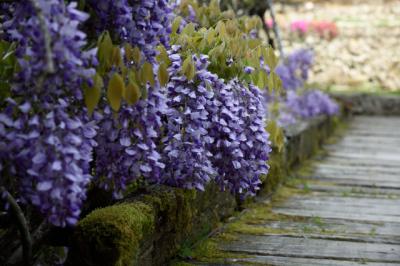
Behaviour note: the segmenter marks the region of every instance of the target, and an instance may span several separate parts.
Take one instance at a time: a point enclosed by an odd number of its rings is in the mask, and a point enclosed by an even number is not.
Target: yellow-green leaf
[[[138,85],[134,82],[129,82],[127,86],[126,87],[124,97],[128,104],[132,104],[136,103],[139,99],[141,95],[140,89]]]
[[[221,37],[225,37],[227,34],[226,26],[224,22],[223,21],[219,21],[217,24],[216,29],[219,34]]]
[[[129,60],[129,62],[134,60],[133,53],[133,49],[131,45],[127,43],[124,46],[125,57],[128,62]]]
[[[90,116],[96,107],[100,99],[101,95],[101,91],[103,87],[104,86],[102,77],[98,74],[96,72],[96,74],[93,78],[93,87],[89,88],[88,87],[84,88],[84,96],[85,104],[88,110]]]
[[[107,68],[111,67],[112,62],[113,50],[113,46],[111,38],[108,32],[106,32],[100,37],[98,45],[98,56],[100,63],[106,67]]]
[[[215,33],[214,28],[213,30],[212,28],[208,30],[207,35],[207,40],[208,44],[210,44],[214,41],[215,37]]]
[[[151,86],[154,86],[155,82],[153,69],[152,65],[148,62],[145,62],[142,67],[141,72],[141,78],[143,82],[149,82]]]
[[[169,75],[165,63],[163,63],[159,66],[158,75],[159,81],[161,86],[165,86],[168,83],[169,79]]]
[[[276,122],[277,121],[271,120],[273,121],[268,121],[266,129],[269,133],[270,135],[270,139],[275,147],[277,148],[280,153],[283,149],[284,145],[284,134],[282,128],[280,128]]]
[[[121,54],[120,48],[116,46],[114,46],[113,49],[112,63],[117,66],[121,66],[123,62]]]
[[[181,26],[182,17],[178,17],[180,16],[176,17],[173,21],[171,29],[172,33],[176,33],[179,28],[180,24]]]
[[[268,82],[268,76],[266,72],[262,70],[261,70],[258,75],[258,81],[257,85],[260,89],[264,89],[266,86]]]
[[[190,23],[186,25],[183,29],[181,33],[181,34],[185,34],[190,36],[194,33],[195,29],[195,27],[193,23]]]
[[[161,46],[158,46],[157,51],[158,49],[159,53],[156,57],[156,58],[159,63],[163,63],[163,62],[168,66],[170,64],[170,60],[168,56],[167,52],[164,46],[163,45],[159,45]]]
[[[195,74],[195,68],[190,55],[184,61],[182,66],[182,70],[183,74],[187,77],[188,80],[192,80]]]
[[[139,48],[138,47],[134,47],[132,53],[133,51],[133,59],[135,62],[135,63],[139,64],[141,60],[141,53]]]
[[[107,92],[107,97],[110,103],[111,108],[115,111],[117,111],[120,109],[122,96],[123,96],[125,88],[124,82],[122,78],[118,73],[114,73],[112,77],[109,82]]]
[[[268,47],[266,53],[264,57],[265,61],[272,71],[273,70],[274,70],[278,63],[278,60],[275,54],[273,49],[270,47]]]

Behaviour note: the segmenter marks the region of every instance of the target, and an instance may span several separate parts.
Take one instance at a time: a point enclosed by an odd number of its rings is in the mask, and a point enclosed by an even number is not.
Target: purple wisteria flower
[[[269,139],[269,135],[265,129],[265,117],[266,111],[264,101],[264,96],[258,88],[252,85],[247,89],[239,80],[233,80],[216,90],[215,104],[220,107],[213,115],[212,120],[213,124],[209,134],[215,139],[215,142],[210,148],[213,154],[213,163],[216,168],[218,173],[216,181],[222,188],[243,196],[254,195],[259,188],[261,183],[260,179],[261,175],[266,175],[268,171],[267,160],[271,151]]]
[[[180,47],[173,47],[173,51],[170,52],[170,57],[172,64],[169,69],[171,80],[166,87],[166,94],[168,101],[169,112],[166,127],[167,131],[165,136],[162,141],[165,146],[163,152],[163,157],[166,167],[163,172],[162,179],[162,183],[172,186],[204,190],[205,185],[215,176],[215,171],[210,160],[212,155],[207,149],[207,145],[215,141],[208,134],[210,113],[215,109],[213,101],[214,91],[207,86],[212,85],[210,78],[216,76],[206,71],[208,64],[207,56],[193,56],[193,60],[196,70],[196,74],[194,80],[189,80],[180,74],[182,63],[180,55],[175,53]]]
[[[82,97],[81,86],[83,82],[90,82],[95,72],[91,65],[96,62],[93,56],[95,51],[81,51],[86,44],[86,36],[78,27],[89,16],[76,9],[76,3],[66,4],[61,0],[38,0],[38,7],[44,19],[42,25],[36,13],[36,9],[28,2],[17,2],[7,6],[14,16],[3,23],[3,27],[5,39],[18,43],[15,54],[18,60],[19,68],[11,88],[13,99],[8,99],[6,107],[0,114],[0,168],[2,178],[0,182],[8,187],[10,182],[19,187],[19,196],[22,202],[30,203],[38,208],[54,225],[63,226],[76,223],[79,216],[81,205],[86,196],[86,188],[91,179],[89,164],[92,159],[92,151],[96,143],[93,139],[96,134],[96,125],[87,118],[85,108],[82,108]],[[45,46],[44,27],[50,38],[50,55]],[[54,72],[49,71],[48,54],[53,62]]]
[[[168,118],[168,129],[167,136],[164,140],[165,147],[166,165],[165,172],[166,184],[191,188],[203,189],[205,184],[212,178],[224,190],[229,190],[233,193],[243,196],[254,195],[261,183],[260,176],[268,173],[267,161],[269,152],[271,151],[268,134],[265,129],[265,113],[264,98],[259,89],[253,86],[246,88],[243,84],[236,80],[226,83],[216,75],[207,71],[208,57],[203,55],[191,57],[196,68],[195,78],[191,81],[178,75],[172,78],[167,87],[167,94],[169,101],[169,106],[172,110],[172,116]],[[179,55],[172,53],[170,57],[172,61],[171,73],[179,71],[181,66],[181,60]]]
[[[295,90],[299,88],[303,87],[304,83],[308,78],[308,73],[313,63],[313,56],[314,56],[312,51],[308,49],[299,49],[290,54],[287,58],[285,58],[283,62],[276,67],[275,71],[282,80],[283,88],[287,90]]]
[[[116,34],[119,38],[120,43],[126,42],[134,46],[138,46],[145,55],[147,60],[152,61],[157,54],[156,48],[160,43],[169,48],[169,34],[171,31],[171,20],[173,16],[173,11],[167,0],[99,0],[91,0],[87,3],[94,13],[88,23],[88,27],[94,27],[99,32],[107,30]]]
[[[96,150],[96,182],[98,186],[108,190],[113,191],[114,197],[120,198],[123,192],[129,184],[141,177],[145,178],[149,183],[161,183],[161,174],[165,166],[161,159],[159,148],[161,136],[161,130],[164,125],[161,116],[166,115],[167,109],[165,95],[157,89],[148,87],[148,97],[139,101],[133,105],[124,104],[119,112],[117,117],[112,111],[109,106],[104,107],[104,112],[103,117],[99,123],[99,133],[96,139],[99,144]]]
[[[321,115],[334,115],[338,113],[339,109],[338,105],[326,94],[321,91],[317,90],[306,90],[303,94],[299,94],[294,91],[289,91],[286,99],[285,103],[290,112],[297,117],[306,118],[310,118],[315,117]]]

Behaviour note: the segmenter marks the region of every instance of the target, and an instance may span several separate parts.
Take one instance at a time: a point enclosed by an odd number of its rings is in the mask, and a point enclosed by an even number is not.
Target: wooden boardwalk
[[[217,250],[215,260],[211,255],[205,260],[199,257],[190,263],[198,265],[346,265],[400,265],[400,118],[390,117],[367,117],[361,116],[354,118],[342,139],[334,144],[326,145],[327,155],[313,164],[310,171],[304,171],[296,186],[302,188],[303,193],[293,193],[280,200],[270,203],[261,201],[248,210],[247,214],[236,222],[239,226],[227,227],[231,234],[228,242],[219,236],[214,237]],[[271,208],[263,213],[262,208]],[[218,252],[224,252],[224,257]]]

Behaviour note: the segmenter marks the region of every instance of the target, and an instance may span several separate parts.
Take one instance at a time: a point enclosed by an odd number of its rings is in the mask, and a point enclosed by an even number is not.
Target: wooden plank
[[[386,209],[392,211],[396,214],[400,215],[400,199],[385,199],[379,198],[357,197],[338,197],[328,195],[324,196],[316,196],[311,194],[309,195],[298,195],[292,196],[290,201],[286,201],[282,204],[289,204],[289,202],[307,204],[315,204],[319,205],[323,204],[322,207],[333,205],[336,206],[344,205],[342,206],[361,207],[369,207],[373,208],[378,207],[384,210]]]
[[[342,158],[349,160],[359,159],[366,160],[375,160],[375,163],[378,163],[384,165],[387,163],[398,164],[400,164],[400,157],[396,154],[385,153],[377,152],[374,154],[351,153],[347,152],[344,152],[334,151],[336,152],[331,152],[330,156]]]
[[[276,207],[280,208],[284,208],[297,209],[307,211],[318,211],[322,209],[325,212],[332,212],[346,214],[352,214],[356,213],[359,215],[375,215],[381,217],[385,216],[387,217],[391,217],[398,220],[400,223],[400,206],[392,205],[393,204],[387,205],[372,204],[369,206],[359,202],[359,198],[347,198],[356,201],[354,202],[348,201],[347,203],[343,203],[334,201],[327,201],[316,199],[299,199],[293,198],[293,200],[285,202],[281,204],[277,204]],[[375,200],[381,200],[380,198]]]
[[[246,263],[255,263],[263,265],[288,266],[358,266],[362,265],[373,266],[394,266],[399,264],[397,262],[393,263],[371,262],[367,262],[364,258],[357,261],[343,260],[320,259],[310,258],[293,257],[277,256],[258,256],[251,256],[250,258],[232,259],[228,259],[228,261],[235,264],[218,264],[221,265],[242,265],[240,264],[236,264],[242,262]],[[203,265],[207,265],[211,266],[211,264],[201,264]]]
[[[372,159],[364,159],[354,158],[351,160],[338,156],[329,155],[329,156],[330,157],[324,158],[323,162],[346,165],[353,166],[351,165],[358,166],[377,166],[389,168],[393,168],[397,169],[400,165],[396,162],[377,162],[376,160]]]
[[[385,129],[380,131],[375,131],[377,130],[372,131],[368,129],[364,128],[353,128],[349,129],[345,132],[349,135],[358,136],[371,136],[390,137],[400,137],[400,132],[396,131],[390,131]]]
[[[382,145],[398,144],[400,142],[398,138],[397,137],[379,136],[364,136],[348,135],[344,137],[337,143],[341,144],[348,143],[363,143],[363,142],[371,144]]]
[[[283,229],[290,230],[296,232],[300,232],[304,233],[305,229],[306,231],[317,232],[323,230],[333,232],[332,235],[365,235],[375,237],[377,236],[382,237],[386,237],[390,239],[400,240],[400,223],[371,223],[359,221],[355,221],[339,219],[319,219],[317,224],[312,218],[308,221],[275,221],[265,222],[255,226],[261,226],[276,229]]]
[[[371,170],[367,168],[363,169],[359,169],[355,167],[353,169],[349,168],[345,168],[339,169],[327,167],[320,167],[316,166],[314,170],[312,175],[324,177],[324,176],[342,178],[342,177],[346,178],[349,177],[354,178],[369,179],[373,182],[381,182],[381,180],[386,180],[392,182],[400,181],[400,176],[396,173],[389,170],[384,172],[376,171]]]
[[[348,151],[360,153],[370,153],[374,154],[375,152],[400,154],[400,147],[397,147],[392,144],[388,145],[366,145],[362,143],[339,143],[337,144],[338,145],[325,147],[325,150],[334,152],[337,151]]]
[[[343,184],[342,180],[343,181],[350,181],[348,183],[357,185],[361,185],[373,187],[392,188],[400,188],[400,180],[397,179],[399,178],[389,177],[368,176],[366,175],[344,174],[339,174],[318,173],[314,173],[307,176],[308,179],[312,179],[324,181],[329,182],[334,182],[339,184]]]
[[[396,175],[400,180],[400,164],[399,167],[387,167],[379,165],[360,165],[360,166],[356,164],[347,164],[330,162],[326,160],[324,160],[320,162],[313,168],[318,169],[324,168],[342,171],[349,170],[347,171],[368,172],[373,172]]]
[[[310,191],[323,193],[324,192],[331,194],[345,195],[346,194],[358,196],[359,195],[371,195],[375,197],[396,197],[400,196],[400,189],[376,188],[357,186],[345,185],[347,184],[341,185],[337,185],[329,184],[329,185],[318,183],[319,184],[307,183],[307,186]],[[301,185],[300,188],[304,185]]]
[[[362,159],[375,160],[384,163],[385,162],[400,163],[400,157],[396,154],[377,152],[373,154],[351,153],[342,151],[335,151],[330,153],[331,156],[333,156],[350,159]]]
[[[330,218],[351,220],[371,222],[389,222],[400,223],[400,216],[384,215],[380,215],[364,213],[352,212],[342,212],[319,209],[306,210],[302,209],[280,207],[282,208],[274,208],[274,212],[281,214],[288,215],[296,216],[313,217]]]
[[[268,236],[248,235],[246,236],[241,236],[240,240],[220,245],[220,248],[225,251],[237,252],[258,255],[263,255],[307,258],[320,259],[343,260],[352,260],[354,261],[365,260],[373,262],[381,262],[400,263],[400,245],[382,244],[368,243],[345,241],[335,241],[323,239],[317,239],[297,237],[279,236]]]
[[[372,183],[370,179],[363,179],[359,177],[358,178],[354,178],[340,177],[342,178],[323,176],[310,176],[307,178],[312,179],[319,180],[332,183],[336,185],[349,186],[355,186],[365,188],[369,188],[390,189],[400,189],[400,183],[398,182],[393,182],[381,179],[379,182],[373,182]]]

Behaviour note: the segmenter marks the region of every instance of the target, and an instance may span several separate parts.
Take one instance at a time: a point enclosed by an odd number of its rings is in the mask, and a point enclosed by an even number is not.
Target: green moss
[[[196,265],[191,263],[185,262],[173,262],[169,265],[174,266],[191,266]]]
[[[191,254],[191,257],[197,261],[218,263],[218,262],[222,263],[223,262],[227,259],[244,258],[249,257],[246,255],[229,252],[223,251],[218,248],[218,237],[215,239],[208,239],[200,242],[193,250]]]
[[[139,244],[143,237],[150,233],[154,230],[154,213],[152,207],[142,202],[136,202],[134,203],[125,203],[95,210],[79,222],[75,235],[78,240],[79,247],[85,259],[89,260],[88,264],[101,265],[134,265],[135,258],[138,254]]]
[[[268,174],[262,181],[263,181],[263,192],[267,194],[269,194],[275,191],[276,189],[282,182],[287,173],[286,170],[284,163],[283,154],[276,151],[274,151],[271,155],[269,160],[268,163],[270,167]]]
[[[229,225],[227,228],[227,232],[232,233],[248,234],[252,235],[256,235],[277,234],[284,234],[289,233],[292,231],[278,228],[274,228],[266,226],[260,226],[252,225],[242,221],[238,221]]]

